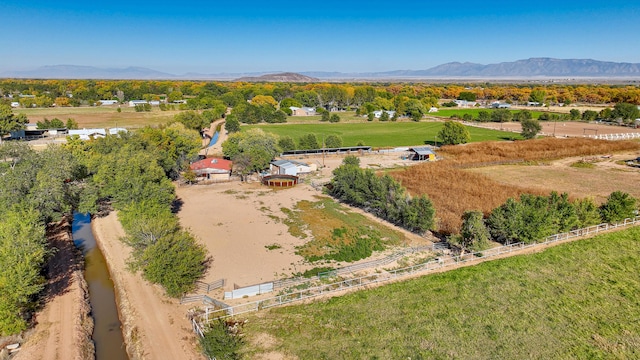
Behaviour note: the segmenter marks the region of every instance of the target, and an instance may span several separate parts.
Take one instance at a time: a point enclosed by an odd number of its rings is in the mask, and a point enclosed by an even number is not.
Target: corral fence
[[[206,283],[201,281],[196,281],[195,286],[197,290],[209,292],[216,289],[221,288],[225,285],[226,281],[225,279],[220,279],[210,283]],[[210,298],[205,295],[187,295],[180,298],[180,303],[183,304],[203,300],[203,297]]]
[[[437,245],[410,247],[394,253],[386,257],[379,259],[360,263],[320,273],[318,275],[309,277],[297,277],[277,280],[273,281],[274,290],[286,288],[306,283],[324,280],[328,278],[345,275],[368,269],[373,269],[378,267],[387,265],[407,255],[427,251],[446,250],[449,246],[444,246],[440,243]]]
[[[640,215],[615,224],[605,223],[563,233],[552,235],[539,242],[530,244],[520,243],[515,243],[477,252],[453,256],[447,255],[422,263],[398,269],[391,269],[364,276],[336,281],[332,283],[317,285],[307,282],[308,287],[298,286],[298,289],[289,292],[285,291],[280,295],[265,299],[227,307],[213,306],[206,306],[203,313],[194,318],[194,330],[201,335],[202,325],[214,320],[298,302],[349,289],[355,289],[387,282],[406,277],[413,274],[426,273],[440,269],[457,266],[467,263],[480,262],[487,258],[491,258],[521,250],[542,248],[549,244],[595,234],[618,228],[640,224]]]
[[[634,133],[625,133],[611,134],[589,135],[584,135],[584,137],[589,138],[595,139],[610,140],[626,140],[639,139],[640,137],[640,133]]]

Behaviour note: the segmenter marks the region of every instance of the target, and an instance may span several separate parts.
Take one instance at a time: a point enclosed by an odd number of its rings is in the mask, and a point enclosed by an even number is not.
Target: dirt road
[[[93,321],[90,315],[90,310],[87,287],[83,277],[81,262],[71,238],[71,230],[69,222],[63,222],[50,231],[48,237],[51,245],[55,250],[55,254],[49,261],[47,265],[47,274],[48,280],[45,292],[45,306],[36,316],[36,327],[31,331],[27,340],[14,358],[16,360],[46,360],[69,359],[77,360],[94,358],[94,348],[90,338],[93,330]]]

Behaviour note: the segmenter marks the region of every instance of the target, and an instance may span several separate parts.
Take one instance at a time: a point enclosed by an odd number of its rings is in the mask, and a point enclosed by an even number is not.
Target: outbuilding
[[[424,146],[422,147],[412,147],[408,149],[410,153],[408,159],[416,161],[436,161],[436,155],[430,147]]]

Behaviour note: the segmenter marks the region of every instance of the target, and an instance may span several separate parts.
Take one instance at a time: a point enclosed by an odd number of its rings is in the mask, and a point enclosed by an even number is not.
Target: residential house
[[[292,112],[292,116],[311,116],[316,115],[316,109],[312,107],[301,107],[303,108],[291,106],[290,109]]]
[[[229,181],[232,169],[232,161],[220,158],[206,158],[195,162],[190,165],[190,169],[194,171],[197,176],[205,178],[208,180],[219,181]]]
[[[381,117],[384,112],[386,112],[388,115],[390,119],[394,116],[396,112],[392,110],[385,111],[381,110],[380,110],[372,112],[374,113],[374,117],[378,119]]]

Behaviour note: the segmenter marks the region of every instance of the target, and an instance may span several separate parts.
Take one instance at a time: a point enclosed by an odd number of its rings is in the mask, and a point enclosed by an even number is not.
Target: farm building
[[[316,115],[316,109],[312,107],[301,107],[303,108],[291,106],[290,109],[292,112],[292,116],[311,116]]]
[[[386,111],[379,110],[372,113],[374,113],[374,117],[379,119],[382,115],[385,112],[388,114],[389,118],[391,118],[395,115],[395,111]]]
[[[509,108],[511,107],[511,104],[505,103],[495,102],[491,104],[491,107],[494,108],[498,109]]]
[[[143,105],[149,103],[145,100],[132,100],[128,102],[128,105],[131,107],[135,107],[137,105]]]
[[[288,175],[299,176],[297,175],[308,173],[317,170],[317,166],[314,164],[310,165],[302,162],[291,160],[275,160],[270,163],[270,174]]]
[[[118,100],[99,100],[98,103],[102,106],[107,106],[114,105],[118,104]]]
[[[68,135],[71,136],[78,135],[81,140],[88,140],[91,138],[105,137],[107,133],[105,129],[96,128],[94,129],[79,129],[69,130]]]
[[[195,162],[190,165],[190,169],[194,171],[197,176],[205,178],[209,180],[220,181],[228,181],[230,177],[232,168],[232,161],[219,158],[206,158]]]
[[[418,161],[436,161],[436,155],[430,147],[423,146],[425,147],[412,147],[408,149],[409,153],[408,159]]]

